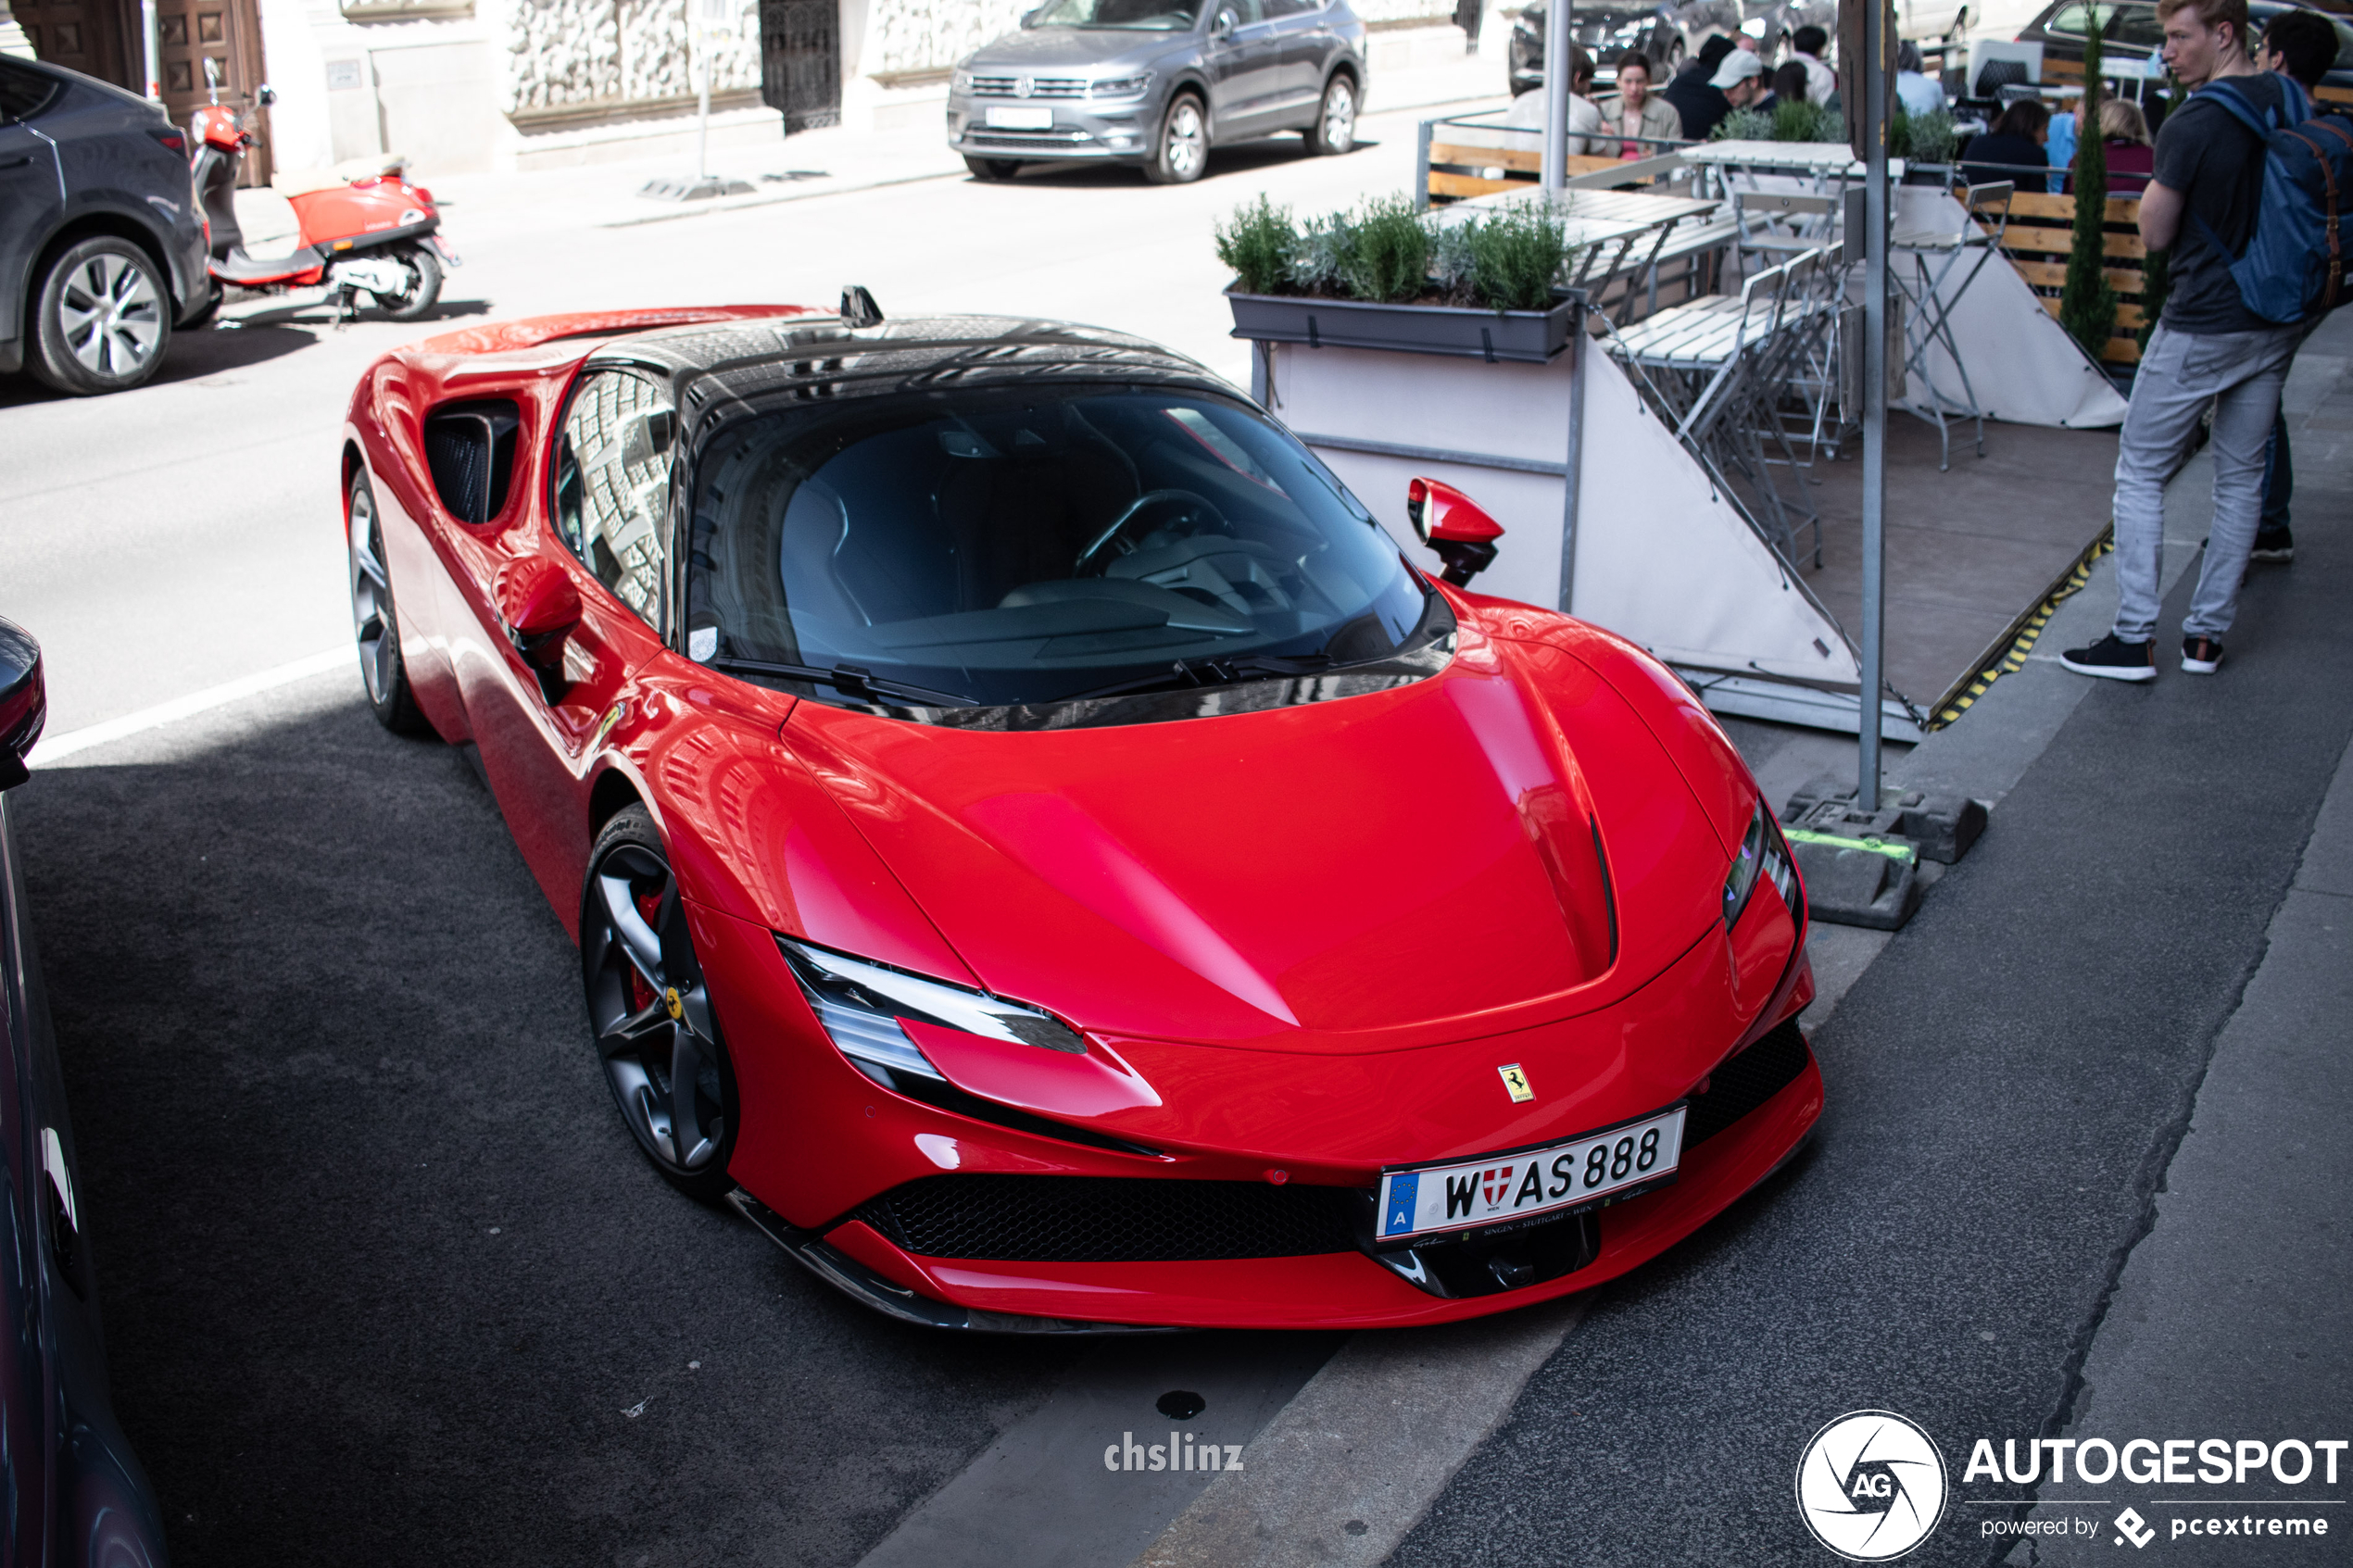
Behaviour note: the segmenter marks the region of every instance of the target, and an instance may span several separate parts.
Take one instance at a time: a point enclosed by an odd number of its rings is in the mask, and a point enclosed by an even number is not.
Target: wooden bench
[[[1540,147],[1522,148],[1456,141],[1431,143],[1428,196],[1432,205],[1504,191],[1531,188],[1541,181],[1541,155]],[[1567,174],[1577,176],[1620,167],[1620,159],[1580,156],[1567,158]]]
[[[2009,222],[2001,245],[2005,255],[2055,318],[2060,311],[2076,208],[2073,195],[2020,192],[2011,198]],[[2109,363],[2132,364],[2141,357],[2136,338],[2145,320],[2142,303],[2146,249],[2137,232],[2138,196],[2107,197],[2103,245],[2108,281],[2120,298],[2110,338],[2099,358]]]

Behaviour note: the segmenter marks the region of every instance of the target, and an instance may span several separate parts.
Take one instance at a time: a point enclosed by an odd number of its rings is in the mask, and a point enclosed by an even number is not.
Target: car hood
[[[1326,1051],[1391,1050],[1494,1033],[1600,1007],[1666,967],[1705,930],[1718,899],[1722,850],[1691,792],[1656,741],[1604,680],[1557,653],[1544,670],[1466,628],[1457,656],[1442,672],[1402,689],[1293,708],[1108,728],[1000,733],[921,725],[804,701],[782,732],[971,971],[991,991],[1046,1007],[1096,1034]]]
[[[1190,37],[1189,33],[1057,28],[1041,28],[1008,33],[981,47],[964,62],[962,69],[977,71],[1012,69],[1087,69],[1124,64],[1147,65],[1175,44]]]

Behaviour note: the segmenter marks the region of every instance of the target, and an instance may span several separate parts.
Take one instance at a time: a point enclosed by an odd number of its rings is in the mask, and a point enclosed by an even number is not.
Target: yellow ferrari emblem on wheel
[[[1515,1063],[1499,1067],[1498,1071],[1514,1104],[1533,1100],[1534,1092],[1522,1067]]]
[[[679,992],[674,986],[665,989],[664,1001],[669,1016],[675,1022],[683,1019],[683,1002]]]

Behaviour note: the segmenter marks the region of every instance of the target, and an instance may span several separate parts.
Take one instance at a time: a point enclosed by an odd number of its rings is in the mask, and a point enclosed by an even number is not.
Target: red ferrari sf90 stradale
[[[1687,1236],[1786,1160],[1818,1117],[1823,1087],[1795,1017],[1811,997],[1802,893],[1773,817],[1721,732],[1672,674],[1636,647],[1571,618],[1462,591],[1495,529],[1459,494],[1417,481],[1415,515],[1455,567],[1434,583],[1299,441],[1199,365],[1130,336],[1048,322],[956,317],[887,321],[855,290],[840,313],[759,307],[546,318],[443,335],[379,360],[352,399],[343,474],[357,633],[369,696],[384,723],[472,745],[533,873],[578,940],[595,1049],[636,1145],[684,1192],[734,1204],[818,1274],[875,1308],[921,1323],[1005,1330],[1434,1323],[1552,1298],[1614,1277]]]

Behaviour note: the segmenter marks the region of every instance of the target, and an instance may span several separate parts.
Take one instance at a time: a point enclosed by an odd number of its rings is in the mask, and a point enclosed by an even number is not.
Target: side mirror
[[[271,107],[277,101],[277,95],[271,87],[265,83],[258,87],[256,94],[256,102],[261,107],[266,108]]]
[[[1041,6],[1023,12],[1019,19],[1019,27],[1024,30],[1030,30],[1038,26],[1038,20],[1045,7]]]
[[[543,694],[550,703],[558,699],[566,685],[561,675],[565,640],[582,617],[582,606],[577,591],[562,569],[540,558],[512,562],[501,570],[493,587],[497,609],[512,646],[539,678]]]
[[[16,787],[29,778],[28,759],[43,732],[45,717],[45,685],[39,646],[31,635],[6,620],[0,620],[0,790]]]
[[[1230,8],[1221,8],[1216,13],[1210,27],[1210,37],[1214,40],[1222,40],[1231,35],[1239,24],[1239,15]]]
[[[1444,483],[1417,476],[1408,483],[1407,510],[1417,536],[1446,562],[1442,581],[1456,587],[1466,586],[1473,576],[1493,563],[1497,554],[1496,541],[1504,534],[1504,529],[1462,492]]]

